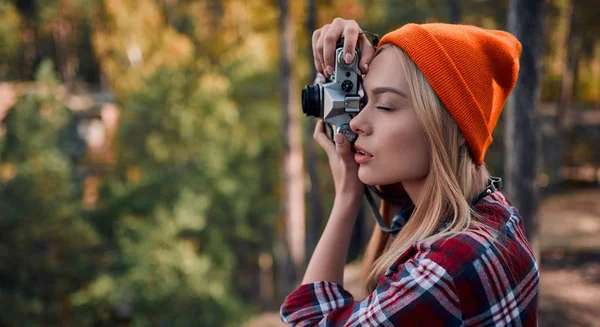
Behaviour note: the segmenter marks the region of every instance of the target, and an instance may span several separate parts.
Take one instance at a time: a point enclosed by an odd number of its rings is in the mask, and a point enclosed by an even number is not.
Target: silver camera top
[[[307,86],[303,89],[302,98],[303,112],[307,115],[321,118],[330,125],[335,126],[335,133],[342,133],[347,137],[350,142],[354,142],[357,136],[351,129],[349,125],[350,120],[360,112],[360,97],[358,92],[362,81],[362,74],[358,67],[358,63],[360,59],[360,55],[358,51],[355,52],[352,62],[347,65],[344,59],[343,46],[343,39],[336,48],[335,61],[335,69],[329,80],[322,84],[316,84],[312,86]]]

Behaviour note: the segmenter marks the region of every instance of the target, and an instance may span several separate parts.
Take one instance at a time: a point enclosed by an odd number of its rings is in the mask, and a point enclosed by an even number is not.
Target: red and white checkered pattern
[[[302,285],[286,297],[280,312],[283,321],[293,326],[537,326],[537,302],[539,286],[539,274],[538,267],[530,247],[524,235],[522,220],[517,211],[500,191],[487,196],[475,206],[475,210],[485,217],[486,223],[492,227],[491,233],[469,230],[441,240],[417,242],[403,254],[380,280],[375,290],[362,301],[354,301],[351,294],[336,283],[325,281]]]

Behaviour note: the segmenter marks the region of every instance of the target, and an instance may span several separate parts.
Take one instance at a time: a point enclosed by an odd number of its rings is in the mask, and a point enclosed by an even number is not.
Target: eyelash
[[[377,109],[385,111],[390,112],[395,110],[395,108],[393,108],[382,106],[376,106]],[[361,109],[365,107],[368,102],[368,98],[365,96],[360,100],[360,104],[363,105],[360,107]]]
[[[380,106],[376,106],[376,108],[384,111],[393,111],[396,109],[387,107]]]

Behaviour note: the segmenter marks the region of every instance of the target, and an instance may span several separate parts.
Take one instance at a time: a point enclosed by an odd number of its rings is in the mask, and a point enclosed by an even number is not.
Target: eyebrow
[[[373,95],[374,94],[379,94],[388,92],[395,93],[405,98],[408,98],[408,96],[404,93],[397,89],[389,87],[378,87],[372,90]]]

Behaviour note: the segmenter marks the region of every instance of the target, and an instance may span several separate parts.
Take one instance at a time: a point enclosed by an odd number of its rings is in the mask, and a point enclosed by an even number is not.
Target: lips
[[[373,157],[373,155],[365,150],[365,149],[356,144],[355,143],[355,148],[356,152],[362,155]]]
[[[365,150],[361,147],[355,144],[355,148],[356,152],[354,156],[355,161],[359,164],[363,165],[367,163],[371,160],[372,160],[374,156]]]

